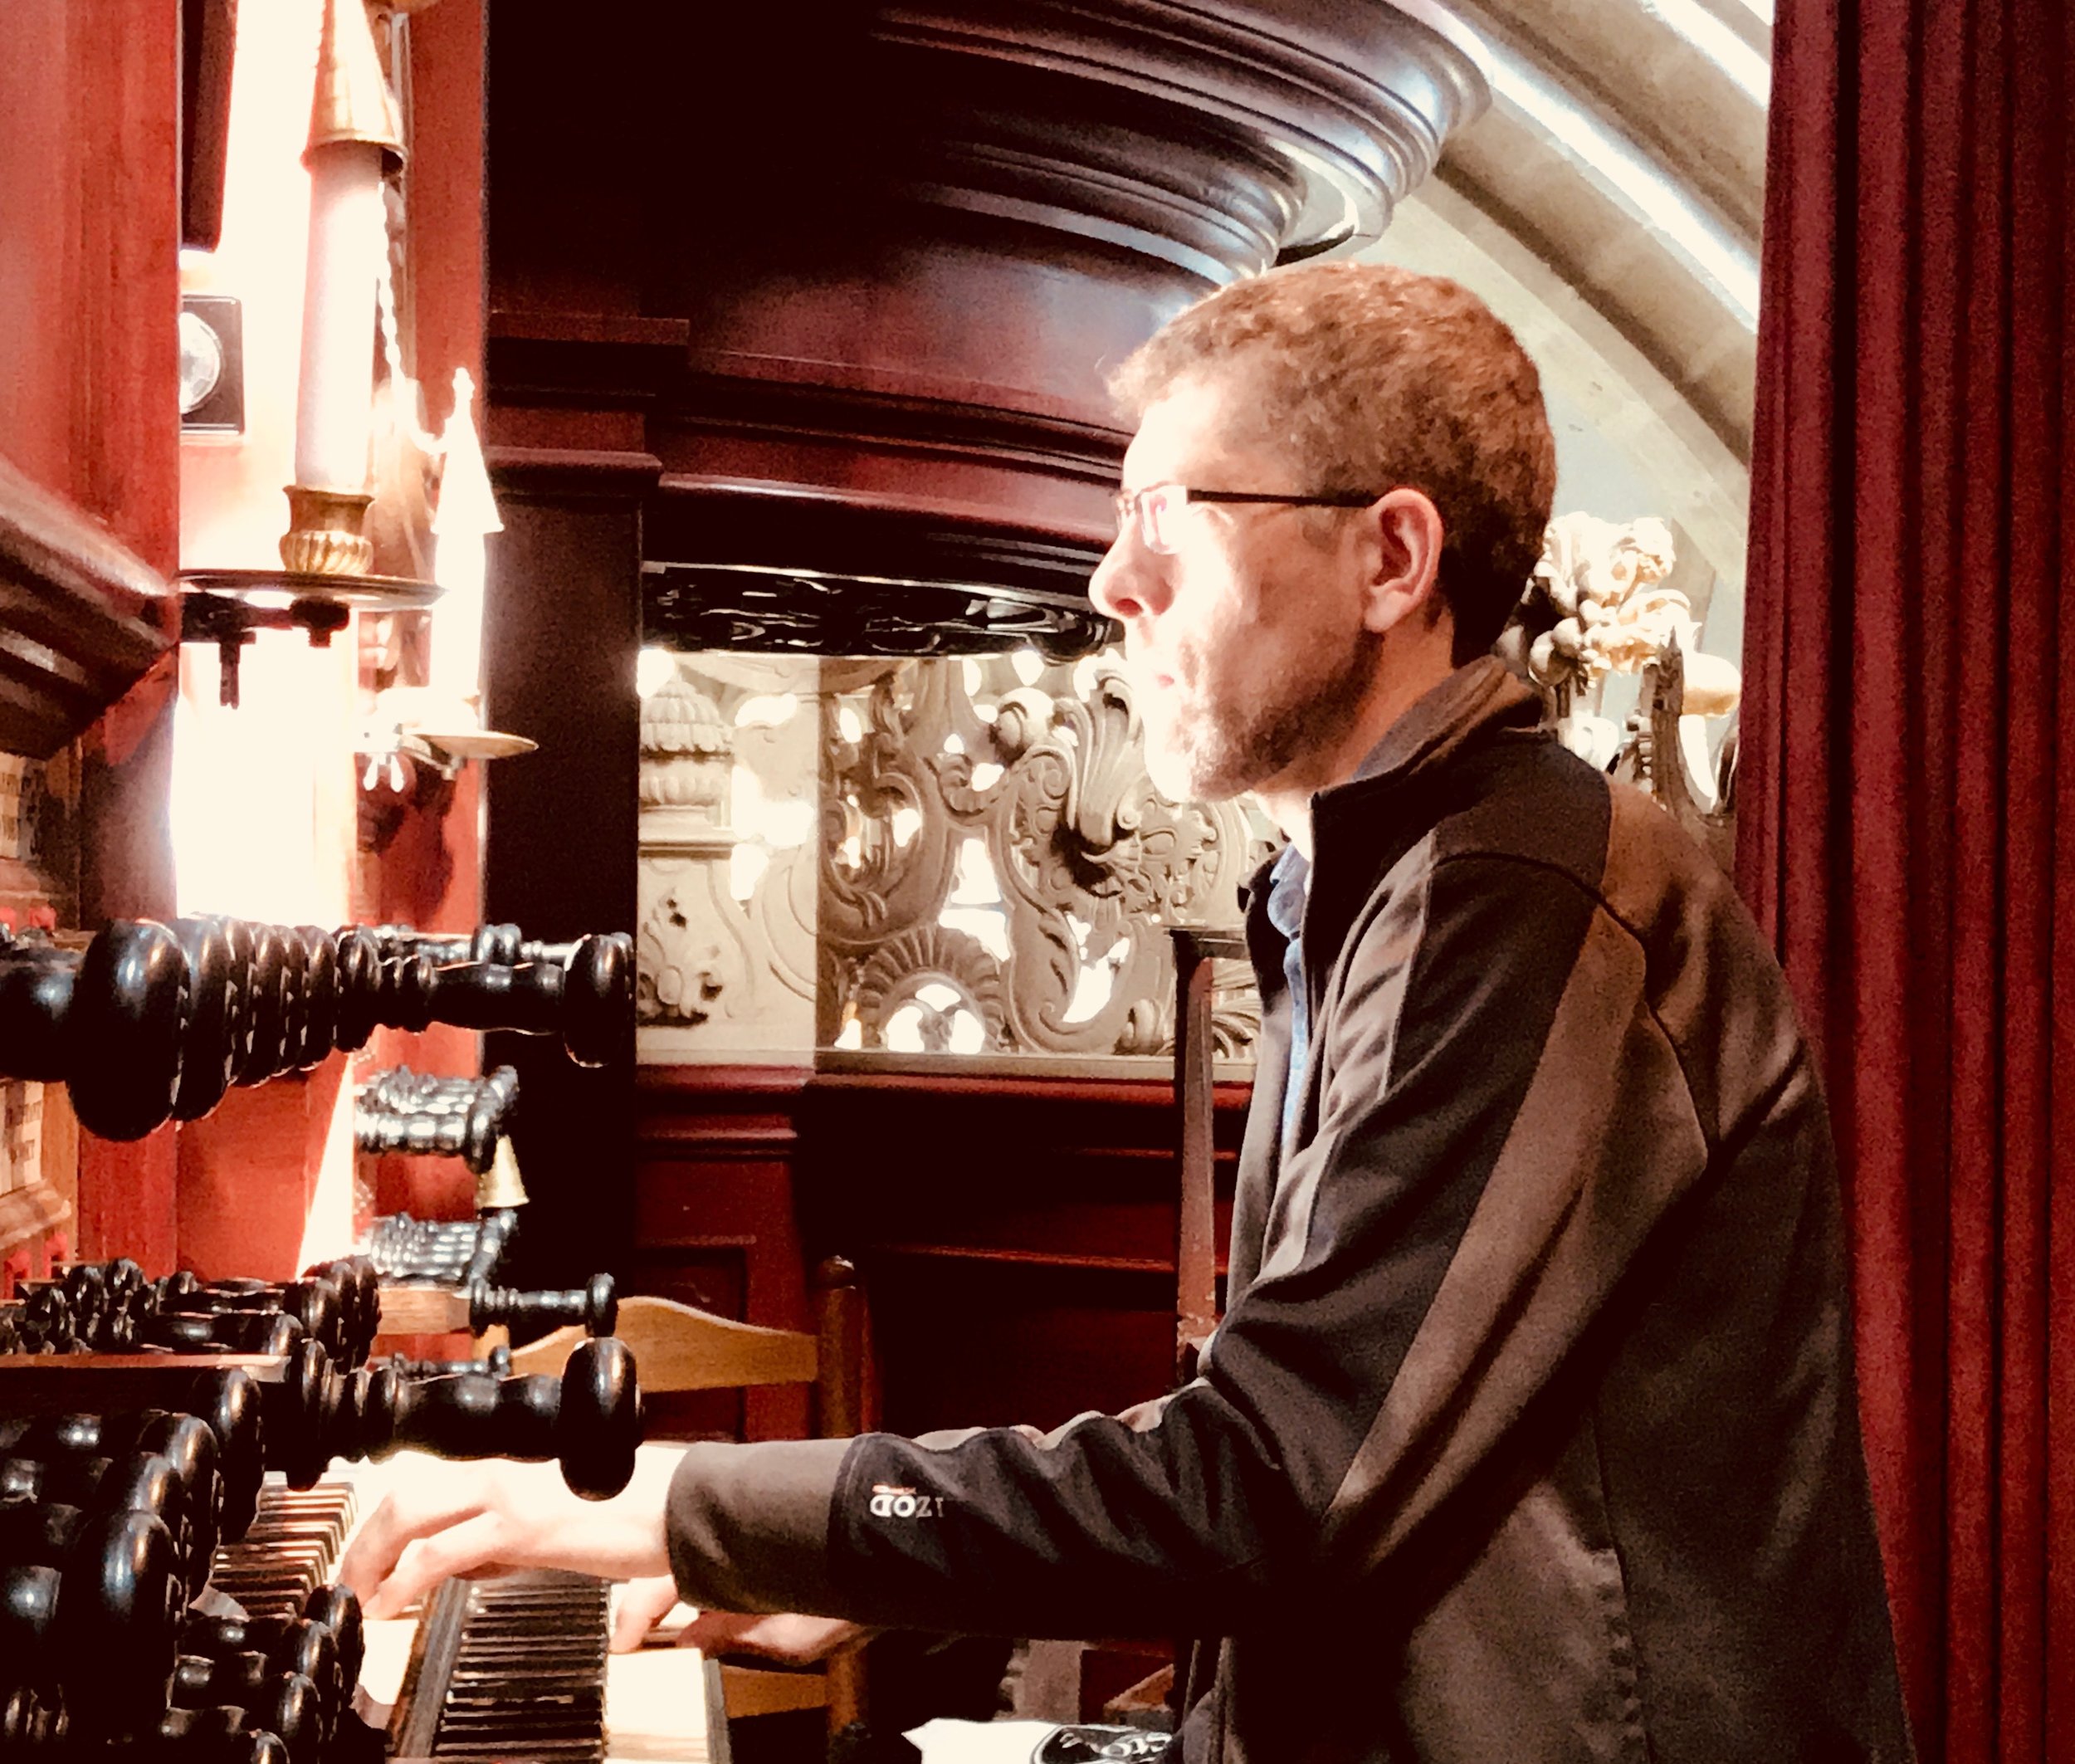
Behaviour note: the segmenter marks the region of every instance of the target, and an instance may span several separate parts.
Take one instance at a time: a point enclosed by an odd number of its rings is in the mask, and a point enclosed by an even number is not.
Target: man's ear
[[[1376,540],[1372,572],[1364,588],[1364,625],[1379,634],[1395,628],[1417,612],[1433,618],[1442,605],[1437,586],[1445,532],[1441,516],[1430,498],[1418,489],[1404,486],[1389,491],[1364,512]]]

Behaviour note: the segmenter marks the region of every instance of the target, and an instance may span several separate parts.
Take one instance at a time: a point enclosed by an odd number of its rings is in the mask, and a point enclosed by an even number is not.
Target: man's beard
[[[1383,634],[1363,628],[1337,667],[1307,679],[1285,682],[1272,697],[1242,706],[1190,706],[1162,741],[1148,728],[1145,758],[1155,786],[1169,799],[1215,801],[1232,799],[1281,776],[1306,754],[1336,744],[1358,716],[1361,702],[1374,682]]]

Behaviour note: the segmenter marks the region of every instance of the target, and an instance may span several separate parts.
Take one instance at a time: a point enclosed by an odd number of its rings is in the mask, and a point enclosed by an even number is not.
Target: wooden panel
[[[634,1250],[627,1271],[629,1290],[653,1292],[764,1327],[801,1331],[810,1326],[803,1260],[793,1202],[792,1163],[798,1137],[793,1117],[807,1074],[769,1069],[707,1068],[689,1091],[672,1084],[677,1068],[642,1068],[637,1074],[638,1120],[634,1185]],[[798,1437],[807,1429],[809,1404],[803,1390],[761,1390],[739,1395],[664,1399],[657,1415],[674,1433],[735,1434],[749,1439]]]
[[[9,9],[0,61],[0,113],[7,116],[7,150],[0,154],[0,330],[9,343],[0,371],[0,454],[67,511],[62,520],[17,496],[1,568],[0,623],[17,633],[0,667],[0,745],[46,754],[82,729],[79,916],[89,926],[112,913],[170,913],[173,901],[164,811],[168,779],[169,657],[173,617],[162,581],[178,564],[177,249],[178,233],[179,0],[47,0]],[[77,1199],[79,1248],[89,1254],[121,1247],[160,1272],[174,1255],[173,1136],[117,1148],[82,1138]],[[117,712],[89,728],[97,713],[120,698]]]
[[[734,1248],[769,1266],[778,1245],[794,1245],[784,1287],[745,1291],[749,1320],[791,1327],[791,1309],[763,1311],[782,1289],[786,1307],[804,1302],[800,1268],[827,1253],[857,1262],[869,1299],[876,1367],[874,1399],[882,1424],[901,1431],[998,1422],[1052,1425],[1086,1408],[1120,1409],[1168,1388],[1173,1354],[1177,1209],[1171,1086],[1158,1082],[1057,1082],[796,1073],[755,1068],[647,1067],[641,1072],[635,1279],[643,1283],[680,1258]],[[1218,1244],[1223,1244],[1246,1089],[1218,1087]]]
[[[633,687],[639,640],[640,505],[655,480],[655,462],[638,457],[574,459],[500,450],[491,460],[505,530],[491,537],[484,656],[486,715],[491,726],[536,740],[539,751],[497,763],[487,777],[484,913],[491,921],[518,923],[529,936],[553,941],[635,928],[639,703]],[[632,1023],[626,1058],[595,1071],[575,1067],[557,1044],[509,1034],[486,1038],[486,1062],[519,1071],[521,1100],[513,1139],[531,1199],[515,1246],[511,1278],[524,1283],[567,1286],[593,1269],[620,1265],[628,1241],[632,1161]]]

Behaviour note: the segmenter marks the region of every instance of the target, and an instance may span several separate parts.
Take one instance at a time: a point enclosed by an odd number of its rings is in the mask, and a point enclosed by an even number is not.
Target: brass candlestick
[[[366,515],[373,500],[373,494],[291,486],[285,487],[290,506],[290,527],[279,543],[284,566],[298,574],[333,576],[365,576],[373,560],[373,545],[363,532]]]

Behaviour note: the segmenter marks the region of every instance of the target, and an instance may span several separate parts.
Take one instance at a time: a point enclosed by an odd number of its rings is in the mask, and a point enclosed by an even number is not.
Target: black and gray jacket
[[[800,1610],[885,1625],[1027,1635],[1195,1636],[1179,1750],[1192,1764],[1376,1760],[1428,1764],[1816,1764],[1909,1757],[1856,1417],[1839,1202],[1817,1078],[1776,965],[1726,883],[1661,811],[1536,734],[1537,702],[1492,662],[1461,669],[1394,727],[1365,777],[1318,797],[1302,947],[1312,1025],[1291,1138],[1277,1143],[1288,1028],[1280,938],[1257,906],[1248,926],[1266,1004],[1256,1092],[1238,1180],[1227,1310],[1194,1381],[1160,1401],[1057,1429],[691,1449],[671,1492],[671,1556],[686,1598],[725,1610]]]

